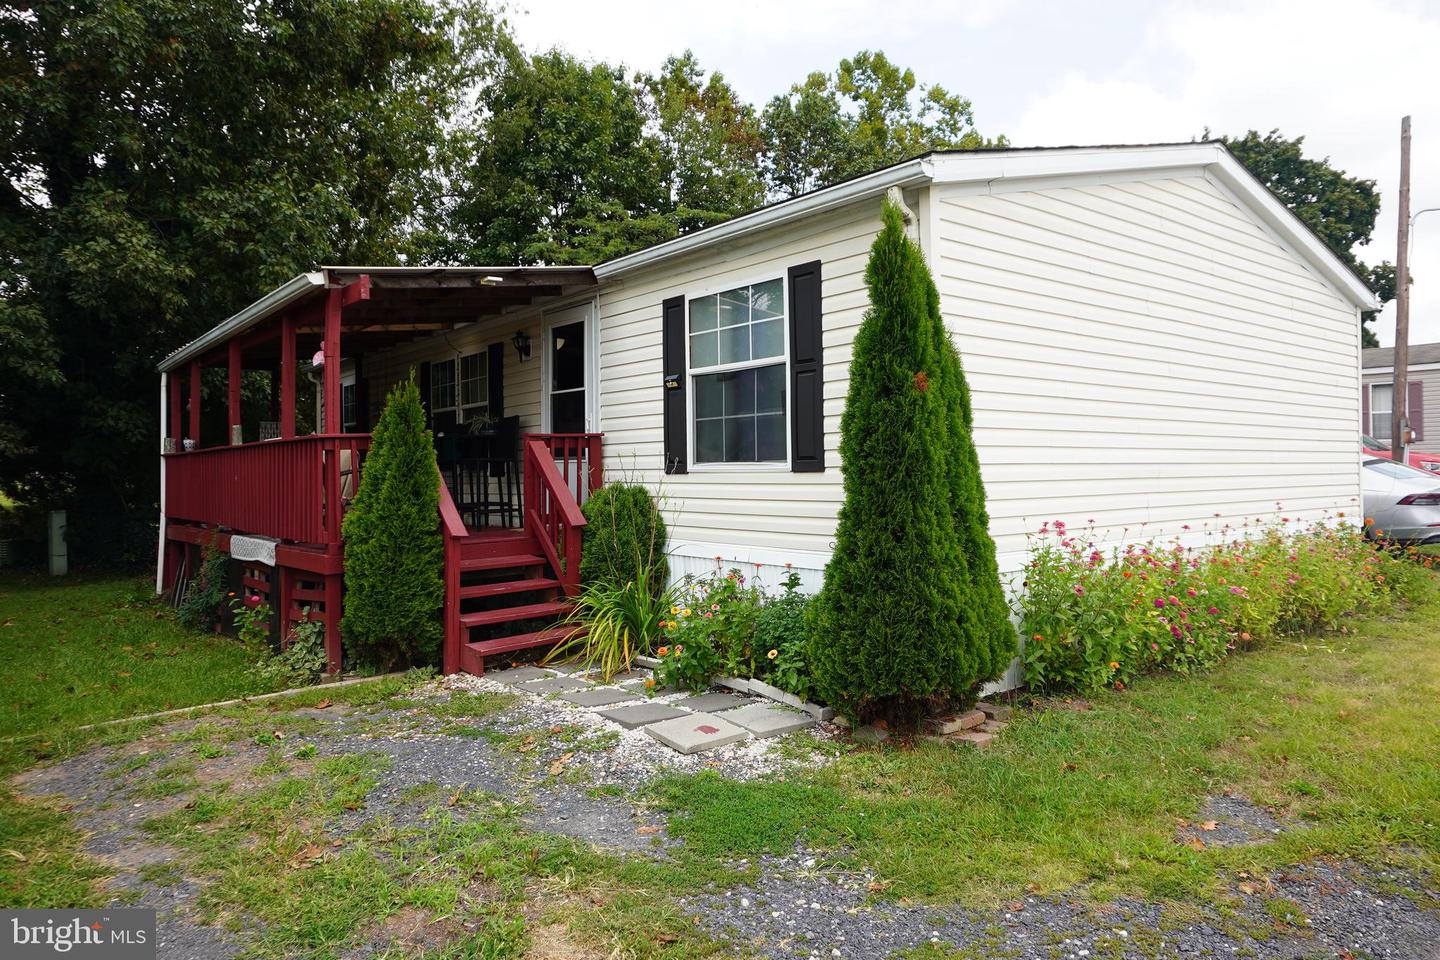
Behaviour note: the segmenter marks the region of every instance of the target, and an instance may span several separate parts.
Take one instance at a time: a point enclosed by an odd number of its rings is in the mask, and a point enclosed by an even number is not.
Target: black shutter
[[[686,367],[685,302],[682,296],[665,299],[662,305],[663,412],[664,467],[666,474],[687,474],[687,434],[685,388]]]
[[[420,395],[425,413],[427,427],[433,429],[433,417],[430,409],[431,399],[431,363],[427,361],[419,364],[418,383]]]
[[[487,352],[488,414],[497,420],[505,416],[504,395],[504,342],[489,345]]]
[[[814,261],[789,268],[789,313],[791,349],[790,364],[792,454],[791,464],[793,472],[823,472],[825,467],[823,408],[823,356],[821,302],[821,261]]]
[[[354,405],[354,416],[355,428],[359,433],[371,432],[371,423],[369,417],[369,384],[366,379],[357,375],[354,385],[355,396]]]

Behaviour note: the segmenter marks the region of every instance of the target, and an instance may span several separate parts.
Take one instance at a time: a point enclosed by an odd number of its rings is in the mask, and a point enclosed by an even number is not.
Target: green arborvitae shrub
[[[372,435],[371,448],[363,464],[360,486],[342,527],[345,543],[345,603],[341,626],[343,639],[356,659],[386,669],[402,665],[438,663],[443,630],[440,616],[444,601],[443,549],[438,516],[439,480],[430,430],[426,428],[420,394],[413,374],[393,389]]]
[[[583,584],[620,587],[642,575],[649,577],[651,593],[658,596],[668,584],[667,528],[654,497],[645,486],[613,481],[593,494],[581,508],[586,520],[579,573]]]
[[[883,719],[902,727],[915,724],[929,706],[970,697],[976,684],[994,673],[1003,602],[991,543],[987,550],[975,533],[988,540],[978,466],[964,415],[968,401],[958,359],[940,324],[938,294],[917,245],[906,236],[900,211],[889,203],[865,273],[871,306],[856,337],[840,443],[845,496],[838,521],[835,550],[810,616],[815,686],[822,697],[853,720]],[[978,558],[973,571],[966,558],[973,553]]]

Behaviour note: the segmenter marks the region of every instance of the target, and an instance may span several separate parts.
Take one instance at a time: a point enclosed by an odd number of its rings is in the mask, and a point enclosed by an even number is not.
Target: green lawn
[[[9,574],[0,581],[0,675],[6,679],[0,694],[0,739],[36,734],[49,737],[78,725],[264,692],[246,670],[264,651],[246,647],[227,635],[199,635],[178,624],[169,608],[153,599],[153,581],[139,578],[58,578]]]
[[[878,872],[893,895],[940,901],[996,902],[1033,885],[1050,892],[1085,882],[1098,894],[1129,892],[1160,898],[1207,899],[1238,871],[1258,872],[1329,854],[1376,861],[1399,856],[1430,872],[1440,866],[1440,601],[1431,600],[1395,618],[1357,622],[1344,633],[1280,643],[1233,657],[1203,675],[1144,677],[1127,690],[1093,697],[1088,709],[1058,708],[1021,712],[987,753],[938,744],[851,752],[825,771],[782,782],[731,783],[709,775],[671,780],[663,789],[674,832],[703,851],[740,855],[789,851],[798,838],[845,854]],[[1176,841],[1176,818],[1195,819],[1207,797],[1227,789],[1273,807],[1303,826],[1264,844],[1239,848],[1195,848]]]

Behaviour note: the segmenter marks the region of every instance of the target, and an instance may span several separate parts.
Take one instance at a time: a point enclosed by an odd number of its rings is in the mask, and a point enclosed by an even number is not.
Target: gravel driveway
[[[773,957],[971,957],[1066,958],[1117,957],[1394,958],[1440,960],[1440,916],[1417,904],[1434,896],[1417,877],[1398,871],[1377,872],[1349,863],[1311,863],[1262,879],[1269,894],[1295,905],[1296,916],[1283,923],[1246,897],[1239,916],[1210,917],[1142,901],[1121,900],[1098,906],[1082,899],[1028,897],[987,913],[884,899],[873,876],[834,867],[823,852],[798,849],[789,855],[735,864],[755,869],[750,883],[681,898],[697,929],[730,945],[722,955]],[[317,759],[359,753],[383,754],[389,767],[362,804],[327,823],[328,833],[345,838],[376,818],[402,823],[418,814],[414,796],[427,791],[480,790],[524,803],[523,822],[529,830],[573,837],[629,857],[668,858],[678,842],[666,836],[663,819],[644,805],[644,787],[660,772],[710,770],[734,778],[774,777],[826,762],[822,741],[834,731],[795,734],[785,742],[752,741],[694,757],[681,757],[637,731],[622,731],[591,713],[551,700],[523,698],[473,723],[441,709],[455,692],[490,692],[483,681],[434,682],[399,703],[378,710],[335,707],[289,712],[284,749]],[[110,864],[115,904],[153,907],[160,913],[159,957],[207,960],[242,956],[254,931],[242,918],[225,929],[203,925],[194,918],[202,887],[179,868],[179,853],[142,828],[144,821],[182,808],[199,788],[223,783],[240,792],[265,781],[265,763],[275,752],[255,738],[231,741],[223,755],[186,767],[198,721],[186,719],[120,748],[97,749],[20,775],[16,789],[33,796],[55,796],[70,806],[88,852]],[[1237,844],[1259,842],[1290,827],[1239,797],[1212,798],[1210,841]],[[348,957],[377,956],[391,947],[381,939],[357,947]],[[175,778],[175,790],[157,789],[168,774]]]

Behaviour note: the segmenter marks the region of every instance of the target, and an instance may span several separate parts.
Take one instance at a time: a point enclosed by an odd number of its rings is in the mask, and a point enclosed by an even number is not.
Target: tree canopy
[[[96,537],[87,518],[100,518],[113,533],[117,517],[153,525],[158,447],[154,366],[163,355],[285,279],[324,261],[392,263],[406,254],[412,221],[433,197],[431,169],[448,139],[445,123],[481,70],[496,24],[483,7],[418,0],[295,0],[281,5],[185,0],[94,0],[79,4],[41,4],[0,12],[0,117],[0,338],[0,482],[25,500],[70,502],[73,542],[115,555],[116,543]]]
[[[1380,207],[1380,198],[1375,181],[1348,176],[1331,164],[1329,158],[1306,157],[1303,152],[1304,136],[1288,139],[1275,129],[1263,135],[1252,129],[1242,136],[1220,138],[1253,175],[1280,198],[1320,238],[1369,285],[1383,303],[1395,297],[1394,265],[1386,261],[1371,267],[1359,261],[1356,249],[1369,243]],[[1362,316],[1362,334],[1365,346],[1379,345],[1368,325],[1377,313],[1372,311]]]

